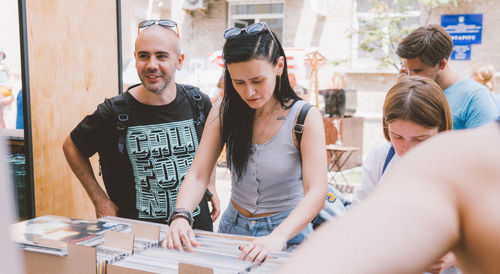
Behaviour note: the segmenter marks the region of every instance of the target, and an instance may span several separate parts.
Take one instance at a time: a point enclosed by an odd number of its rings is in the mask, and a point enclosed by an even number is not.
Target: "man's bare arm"
[[[104,216],[116,216],[118,211],[117,207],[108,197],[97,181],[90,162],[88,158],[84,157],[75,145],[69,136],[64,140],[63,149],[66,159],[72,170],[85,189],[95,207],[97,218]]]

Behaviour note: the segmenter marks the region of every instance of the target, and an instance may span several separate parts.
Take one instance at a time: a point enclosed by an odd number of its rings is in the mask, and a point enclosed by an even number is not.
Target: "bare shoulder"
[[[313,105],[311,105],[307,113],[306,119],[305,121],[306,125],[308,121],[313,120],[317,120],[321,118],[322,116],[322,115],[318,108]],[[305,104],[301,106],[296,115],[297,117],[304,106],[307,105],[307,101]],[[284,104],[288,106],[289,106],[294,103],[290,99],[289,101]],[[309,117],[314,117],[312,118]]]
[[[488,167],[497,163],[500,159],[497,154],[500,152],[500,128],[499,124],[494,122],[475,129],[452,131],[441,133],[418,146],[407,154],[409,165],[426,166],[430,171],[439,170],[443,173],[457,173],[452,171],[456,171],[458,167],[467,169],[474,169],[479,166]]]
[[[500,229],[500,198],[500,152],[500,123],[494,122],[476,129],[464,132],[460,137],[463,147],[460,169],[456,171],[458,204],[459,211],[462,217],[461,227],[463,238],[457,254],[460,261],[466,262],[463,267],[468,273],[499,273],[500,265],[496,254],[500,254],[500,238],[497,233]],[[470,258],[479,258],[474,262],[470,262]]]
[[[319,109],[314,106],[312,106],[309,110],[309,114],[308,117],[309,115],[314,118],[311,119],[317,120],[322,119],[322,115]]]
[[[442,198],[449,193],[452,198],[456,212],[460,218],[460,225],[459,229],[462,236],[458,246],[456,246],[455,251],[465,273],[477,273],[478,267],[485,273],[497,273],[500,269],[500,263],[494,254],[500,254],[500,238],[497,233],[500,229],[500,192],[500,123],[494,122],[475,129],[449,132],[439,135],[418,147],[409,156],[406,164],[420,167],[422,172],[427,172],[429,180],[425,180],[421,184],[429,184],[430,189],[443,191]]]
[[[426,159],[425,164],[427,169],[439,179],[448,182],[459,190],[459,195],[468,195],[474,193],[479,194],[484,191],[484,188],[495,187],[500,187],[500,123],[494,122],[475,129],[455,131],[440,134],[421,146],[416,148],[412,161],[415,162],[422,159]],[[428,153],[427,157],[423,156]]]

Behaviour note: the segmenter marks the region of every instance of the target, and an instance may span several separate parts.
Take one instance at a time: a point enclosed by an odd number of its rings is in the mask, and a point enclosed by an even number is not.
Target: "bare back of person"
[[[370,197],[362,205],[352,208],[349,214],[324,226],[296,251],[279,273],[308,273],[322,271],[333,273],[417,273],[423,271],[438,258],[451,250],[455,252],[459,266],[464,273],[500,273],[500,232],[500,167],[500,123],[495,122],[476,129],[444,133],[432,138],[406,154],[394,169],[390,171]]]
[[[460,159],[461,167],[454,170],[462,170],[457,178],[457,207],[461,217],[461,232],[462,238],[455,250],[460,266],[464,273],[500,273],[500,261],[498,255],[500,251],[500,161],[500,123],[496,122],[472,131],[463,132],[460,137],[463,142],[464,149],[456,148],[463,151]]]

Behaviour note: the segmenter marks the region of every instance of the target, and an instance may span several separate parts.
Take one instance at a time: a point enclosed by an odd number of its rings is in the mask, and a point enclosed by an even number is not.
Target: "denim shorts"
[[[222,217],[219,226],[218,232],[223,233],[241,235],[258,237],[261,236],[265,236],[269,234],[280,224],[286,219],[292,210],[288,210],[264,217],[248,218],[239,213],[235,207],[230,202]],[[312,225],[308,224],[301,232],[287,242],[288,247],[299,244],[313,233]]]

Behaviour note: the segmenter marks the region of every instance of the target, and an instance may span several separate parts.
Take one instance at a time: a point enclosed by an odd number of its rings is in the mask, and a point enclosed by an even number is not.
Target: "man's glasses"
[[[180,36],[178,27],[176,22],[171,20],[163,19],[159,20],[149,20],[143,21],[138,24],[138,34],[142,28],[146,28],[153,25],[157,24],[163,27],[168,28],[176,28],[176,31],[179,38],[180,40]]]
[[[272,32],[267,25],[263,22],[257,22],[259,23],[255,23],[243,28],[233,27],[225,30],[224,33],[224,38],[227,40],[235,38],[243,32],[245,32],[250,35],[254,35],[260,33],[266,28],[269,32],[274,42],[278,45],[277,41]]]

